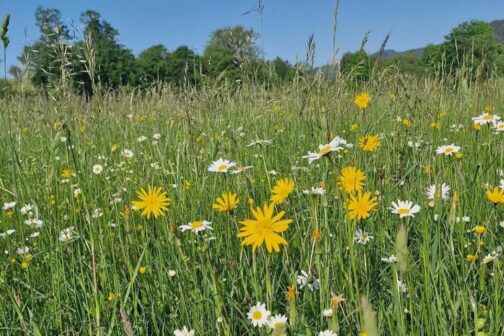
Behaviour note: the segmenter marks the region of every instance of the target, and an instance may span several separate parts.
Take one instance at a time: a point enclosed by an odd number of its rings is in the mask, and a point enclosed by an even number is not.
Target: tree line
[[[162,82],[175,85],[198,84],[206,77],[224,79],[234,82],[248,78],[260,81],[284,82],[293,79],[296,69],[287,61],[280,58],[266,61],[262,59],[260,50],[256,43],[258,36],[252,29],[246,29],[241,26],[221,28],[213,32],[202,54],[198,54],[185,45],[170,51],[162,44],[155,45],[143,51],[136,58],[132,51],[117,41],[119,32],[96,11],[88,10],[81,14],[80,21],[83,27],[82,37],[76,36],[76,29],[71,30],[62,20],[60,10],[39,7],[36,11],[35,18],[40,35],[34,43],[25,47],[19,59],[23,68],[12,67],[10,72],[13,77],[20,77],[25,73],[36,87],[47,89],[61,84],[70,85],[82,93],[91,94],[99,86],[104,89],[115,89],[125,85],[146,87]]]
[[[300,62],[292,65],[284,59],[264,60],[262,51],[256,43],[259,36],[255,31],[240,26],[223,28],[213,31],[201,55],[196,53],[187,46],[181,46],[171,51],[161,44],[155,45],[143,51],[136,57],[131,50],[117,42],[119,32],[96,11],[88,10],[81,14],[80,19],[83,28],[82,32],[63,23],[60,10],[40,7],[36,10],[35,19],[40,35],[32,44],[25,47],[19,58],[23,69],[12,66],[9,72],[13,78],[27,77],[36,87],[46,90],[53,88],[71,88],[83,94],[90,95],[99,90],[113,90],[124,86],[137,87],[150,87],[159,83],[168,83],[175,86],[198,85],[206,79],[215,80],[225,80],[231,83],[249,80],[275,84],[289,82],[299,73],[313,74],[314,39],[310,42],[305,63]],[[483,78],[504,74],[504,47],[499,41],[490,24],[482,21],[468,21],[454,28],[439,45],[429,45],[418,52],[405,53],[389,57],[385,53],[387,37],[378,53],[369,54],[364,50],[368,37],[364,38],[359,51],[346,53],[327,78],[333,78],[338,72],[356,82],[368,81],[374,72],[388,68],[418,76],[450,76],[461,71],[470,79]],[[9,42],[4,37],[4,51]],[[328,67],[322,67],[323,74]]]
[[[366,37],[359,51],[344,54],[341,61],[341,73],[351,74],[351,78],[359,82],[368,80],[376,68],[382,68],[392,67],[403,73],[411,74],[417,76],[434,76],[445,77],[460,75],[469,80],[486,79],[491,77],[504,75],[504,46],[494,31],[492,25],[484,21],[472,20],[461,24],[451,30],[449,34],[444,37],[444,41],[440,44],[429,44],[425,48],[390,56],[385,55],[385,46],[387,38],[378,53],[369,54],[363,49],[368,37]]]

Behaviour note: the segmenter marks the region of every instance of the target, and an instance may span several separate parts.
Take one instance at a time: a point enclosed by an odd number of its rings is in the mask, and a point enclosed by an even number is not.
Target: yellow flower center
[[[283,323],[279,322],[275,322],[273,326],[275,330],[276,329],[281,329],[283,327]]]
[[[445,153],[451,153],[455,150],[454,149],[450,147],[445,149]]]
[[[493,116],[489,114],[487,115],[486,115],[482,118],[487,121],[494,119],[493,118]]]
[[[398,210],[398,213],[403,215],[408,214],[409,214],[410,210],[409,212],[409,209],[405,208],[402,208]]]
[[[218,168],[216,168],[220,171],[224,171],[227,170],[228,166],[225,164],[221,164],[223,165],[218,166]]]
[[[363,241],[367,239],[368,235],[365,233],[361,233],[359,237],[361,241],[362,240]]]
[[[262,313],[261,311],[257,311],[257,310],[253,312],[252,316],[254,320],[260,320],[262,317]]]
[[[324,146],[322,149],[319,150],[318,154],[320,155],[324,155],[328,153],[332,150],[332,147],[329,145]]]
[[[191,222],[191,226],[193,229],[197,229],[203,227],[203,225],[204,225],[202,221],[193,221],[195,222]]]

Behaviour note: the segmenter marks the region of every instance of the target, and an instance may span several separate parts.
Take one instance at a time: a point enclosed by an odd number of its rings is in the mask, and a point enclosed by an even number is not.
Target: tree
[[[289,62],[285,60],[282,60],[279,56],[272,61],[270,63],[273,70],[276,75],[283,82],[291,80],[293,78],[295,74],[295,70],[293,66],[289,64]]]
[[[478,77],[483,78],[487,78],[493,74],[496,68],[499,73],[504,73],[502,65],[504,62],[504,47],[499,43],[491,25],[482,21],[467,21],[452,29],[450,33],[444,37],[444,42],[440,45],[428,45],[424,51],[423,62],[432,68],[439,69],[439,64],[443,63],[443,75],[449,75],[459,69],[464,69],[468,75],[472,78]]]
[[[12,77],[14,80],[18,81],[22,78],[23,74],[23,73],[22,69],[15,65],[11,65],[8,72]]]
[[[443,45],[439,45],[429,44],[424,48],[422,56],[422,62],[427,66],[431,67],[441,63],[443,58],[444,50]]]
[[[361,51],[345,53],[342,58],[340,64],[340,70],[341,72],[357,82],[367,81],[369,78],[371,70],[372,57],[367,54],[363,49]]]
[[[186,81],[195,84],[199,78],[199,70],[201,62],[201,58],[186,46],[181,46],[168,55],[166,60],[167,74],[167,81],[177,84],[180,84]]]
[[[407,52],[402,54],[397,55],[384,59],[382,66],[385,67],[390,66],[394,66],[398,68],[401,73],[405,73],[410,74],[417,76],[421,76],[425,74],[425,67],[421,57],[414,52]]]
[[[140,53],[136,61],[137,67],[137,72],[138,78],[137,82],[144,84],[149,84],[156,81],[163,80],[167,80],[167,58],[169,54],[165,46],[161,45],[154,45]]]
[[[25,47],[22,54],[19,58],[20,62],[24,65],[34,85],[45,88],[54,80],[60,77],[61,65],[61,58],[58,57],[58,51],[60,46],[65,46],[69,45],[71,38],[68,28],[62,23],[61,14],[58,9],[45,9],[39,6],[35,12],[36,24],[40,31],[40,36],[33,44]]]
[[[241,26],[234,27],[227,27],[219,29],[213,32],[207,46],[219,49],[223,49],[228,51],[237,58],[243,60],[254,60],[259,57],[260,51],[256,43],[258,36],[252,29],[248,30]]]
[[[86,11],[81,16],[81,21],[85,27],[84,32],[84,36],[92,41],[95,60],[97,67],[95,80],[100,82],[106,88],[117,88],[122,85],[134,84],[136,79],[135,68],[136,63],[135,58],[131,51],[115,41],[118,35],[118,31],[112,27],[109,23],[103,20],[98,12],[92,11]]]
[[[247,30],[240,26],[234,27],[227,27],[219,29],[213,32],[209,41],[203,53],[203,57],[207,72],[212,76],[217,76],[225,73],[227,78],[233,81],[238,79],[249,71],[249,65],[254,61],[258,60],[260,52],[256,44],[256,40],[258,36],[252,29]]]

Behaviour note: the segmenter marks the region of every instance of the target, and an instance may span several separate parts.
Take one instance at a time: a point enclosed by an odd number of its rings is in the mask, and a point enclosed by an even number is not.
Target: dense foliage
[[[470,80],[485,79],[493,75],[500,76],[504,74],[504,46],[501,39],[499,21],[495,21],[491,24],[480,21],[465,22],[454,28],[445,38],[443,43],[438,45],[429,44],[422,50],[403,53],[395,53],[391,55],[369,54],[362,50],[354,53],[348,53],[343,56],[341,63],[341,69],[343,73],[351,75],[358,82],[369,79],[373,69],[394,66],[401,72],[417,76],[438,75],[448,76],[459,71],[465,72],[466,77]]]

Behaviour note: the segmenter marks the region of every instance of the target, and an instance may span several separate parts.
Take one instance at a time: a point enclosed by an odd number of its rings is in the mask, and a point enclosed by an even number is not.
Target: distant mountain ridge
[[[423,55],[424,46],[420,48],[412,49],[404,51],[397,51],[392,49],[388,49],[384,50],[383,57],[388,58],[405,54],[410,53],[414,53],[420,57]],[[490,22],[498,41],[502,44],[504,44],[504,19],[500,19],[502,20],[497,20]],[[378,55],[378,52],[372,55]]]

